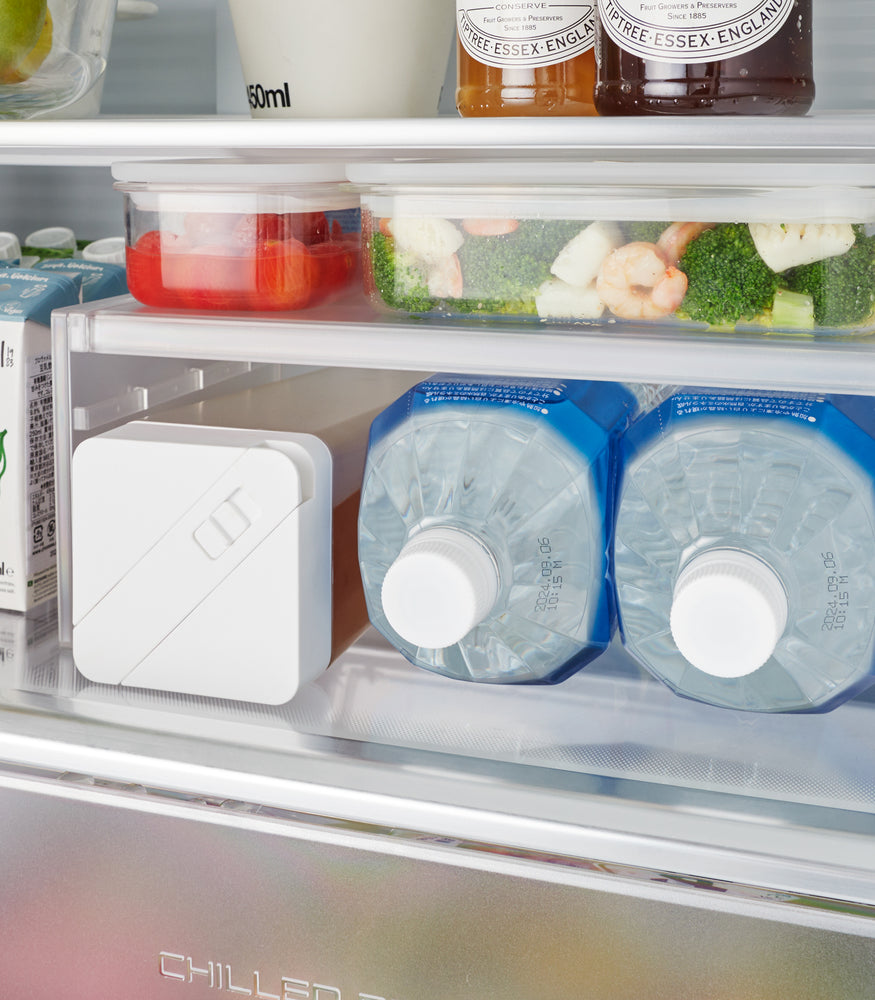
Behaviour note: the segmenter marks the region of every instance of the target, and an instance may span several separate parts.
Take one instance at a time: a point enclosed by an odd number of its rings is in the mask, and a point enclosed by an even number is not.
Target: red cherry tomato
[[[357,247],[346,242],[325,242],[311,246],[310,251],[315,266],[314,283],[314,292],[319,299],[336,294],[352,284],[358,270],[359,256]]]
[[[282,239],[295,239],[309,246],[323,242],[329,239],[330,231],[328,220],[324,212],[304,212],[300,213],[287,213],[283,215],[284,225]]]
[[[130,293],[146,305],[168,308],[175,308],[185,305],[179,294],[179,285],[174,275],[175,263],[189,247],[188,241],[172,233],[153,230],[142,235],[132,247],[126,249],[127,280]]]
[[[288,239],[281,241],[265,241],[258,247],[254,260],[255,269],[249,300],[251,308],[258,310],[294,310],[303,308],[309,304],[314,283],[314,273],[313,262],[308,248],[299,241]]]
[[[230,236],[230,242],[232,246],[254,253],[259,245],[265,241],[275,241],[283,239],[287,226],[284,216],[276,213],[250,213],[240,218]]]

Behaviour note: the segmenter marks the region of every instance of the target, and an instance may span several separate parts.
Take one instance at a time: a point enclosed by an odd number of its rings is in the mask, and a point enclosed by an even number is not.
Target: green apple
[[[5,84],[24,82],[37,71],[51,50],[53,37],[53,23],[51,13],[47,10],[44,25],[36,44],[15,67],[4,70],[0,69],[0,83]]]
[[[47,10],[47,0],[0,0],[0,74],[4,75],[14,70],[36,46],[46,22]]]

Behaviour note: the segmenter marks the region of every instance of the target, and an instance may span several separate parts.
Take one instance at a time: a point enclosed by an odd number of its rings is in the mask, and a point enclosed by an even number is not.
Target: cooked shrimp
[[[478,236],[490,236],[507,235],[517,230],[520,222],[516,219],[468,218],[461,221],[462,230],[471,235]]]
[[[596,289],[603,302],[617,317],[627,319],[655,319],[671,315],[680,305],[687,291],[687,276],[668,262],[661,250],[653,243],[633,242],[611,251],[602,264],[596,283]]]
[[[677,265],[688,245],[705,231],[714,227],[715,223],[681,222],[675,222],[662,232],[657,241],[656,245],[664,254],[669,265]]]
[[[428,269],[427,282],[429,294],[438,298],[461,298],[463,291],[463,281],[460,262],[456,253],[434,263]]]

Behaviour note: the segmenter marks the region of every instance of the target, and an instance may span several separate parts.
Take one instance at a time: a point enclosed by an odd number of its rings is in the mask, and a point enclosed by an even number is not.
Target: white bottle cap
[[[385,576],[381,593],[383,610],[390,625],[403,639],[421,648],[438,649],[455,644],[488,615],[498,595],[499,581],[497,566],[490,552],[475,537],[459,529],[445,526],[425,529],[407,542]]]
[[[11,261],[19,261],[21,257],[21,248],[19,240],[15,234],[8,232],[0,232],[0,259]]]
[[[670,620],[671,632],[679,651],[696,668],[716,677],[735,678],[749,674],[761,667],[773,653],[787,623],[788,611],[787,596],[779,578],[767,564],[750,554],[734,549],[712,549],[694,557],[679,574],[674,589]]]
[[[125,250],[125,237],[107,237],[88,244],[82,250],[83,259],[91,261],[106,262],[124,265],[126,257]]]
[[[116,15],[116,20],[135,20],[150,17],[158,12],[158,8],[157,4],[148,0],[118,0]]]
[[[36,248],[53,249],[65,249],[76,250],[75,233],[68,227],[48,227],[30,233],[25,239],[25,245]]]

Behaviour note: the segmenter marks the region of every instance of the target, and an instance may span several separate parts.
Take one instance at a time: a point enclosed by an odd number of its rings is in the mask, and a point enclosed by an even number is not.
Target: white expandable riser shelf
[[[667,328],[646,330],[629,325],[595,326],[472,323],[413,320],[378,313],[360,298],[297,314],[174,314],[144,307],[127,296],[94,306],[76,307],[57,313],[57,333],[67,336],[70,352],[264,362],[513,375],[583,377],[628,381],[875,394],[875,340],[871,338],[822,338],[682,333]]]

